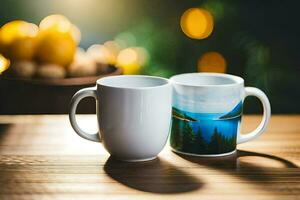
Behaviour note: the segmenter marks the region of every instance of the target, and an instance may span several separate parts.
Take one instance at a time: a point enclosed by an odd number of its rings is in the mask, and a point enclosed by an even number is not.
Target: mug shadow
[[[191,191],[196,190],[200,188],[204,185],[202,181],[198,178],[196,178],[184,172],[167,162],[159,158],[151,161],[136,163],[125,162],[116,160],[110,156],[104,166],[104,170],[108,176],[121,183],[129,187],[142,191],[154,193],[182,193]]]
[[[257,157],[265,159],[269,159],[271,161],[277,161],[284,165],[279,168],[279,174],[282,169],[293,168],[299,168],[298,166],[291,162],[287,160],[280,157],[275,156],[261,153],[254,152],[241,150],[237,150],[237,152],[231,155],[222,157],[218,157],[206,158],[202,157],[190,156],[180,154],[173,152],[177,155],[184,159],[197,164],[211,168],[224,171],[225,173],[245,179],[252,182],[264,184],[272,181],[277,177],[269,170],[274,166],[270,166],[266,161],[263,166],[260,160],[256,161],[252,159],[250,163],[248,162],[246,157]],[[289,178],[295,176],[292,174],[286,174],[285,172],[284,176],[288,182]],[[245,156],[246,160],[240,160]],[[273,169],[278,171],[277,167]]]

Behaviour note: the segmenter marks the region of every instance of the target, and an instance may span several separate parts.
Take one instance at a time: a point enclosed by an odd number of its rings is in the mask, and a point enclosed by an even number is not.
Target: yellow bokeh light
[[[105,64],[109,64],[113,65],[116,64],[116,58],[115,56],[106,46],[97,44],[90,46],[87,50],[87,54],[91,57],[97,62]]]
[[[120,51],[121,51],[121,47],[117,42],[113,41],[108,41],[104,43],[103,46],[108,50],[111,62],[111,64],[115,64],[117,59],[117,57]]]
[[[1,74],[6,70],[8,69],[10,65],[10,61],[0,54],[0,74]]]
[[[203,39],[208,37],[212,33],[214,25],[214,22],[213,17],[210,12],[204,9],[198,8],[191,8],[186,11],[185,11],[181,17],[181,19],[180,24],[183,32],[189,37],[195,39]]]
[[[149,54],[147,50],[148,49],[146,49],[142,47],[134,47],[136,48],[132,48],[137,52],[138,58],[138,62],[140,66],[144,66],[149,60],[150,55]]]
[[[217,52],[208,52],[203,55],[202,55],[198,61],[198,71],[201,72],[210,72],[225,73],[226,71],[227,66],[225,58],[219,53]]]
[[[128,48],[123,50],[119,53],[119,54],[117,58],[117,66],[123,69],[123,73],[126,74],[138,74],[140,69],[140,66],[138,52],[133,48]]]

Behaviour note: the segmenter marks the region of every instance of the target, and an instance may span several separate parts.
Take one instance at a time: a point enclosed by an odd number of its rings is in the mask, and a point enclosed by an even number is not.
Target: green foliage
[[[208,152],[211,154],[218,154],[232,151],[235,149],[236,143],[236,137],[225,137],[222,133],[218,132],[218,130],[215,126],[214,131],[214,132],[208,145]]]
[[[203,135],[201,129],[198,129],[196,136],[195,134],[195,138],[196,152],[198,152],[200,154],[204,154],[206,153],[207,145],[203,137]]]
[[[182,136],[183,139],[182,144],[182,150],[186,152],[191,152],[195,150],[194,148],[195,144],[195,135],[192,128],[189,123],[190,122],[184,121],[181,123],[183,124],[181,128]]]
[[[175,149],[182,150],[182,135],[181,131],[180,126],[182,122],[182,121],[178,119],[173,117],[172,121],[172,125],[170,141],[171,146]]]
[[[222,133],[218,131],[217,127],[214,128],[214,131],[209,142],[206,142],[204,139],[203,134],[200,128],[198,129],[197,133],[194,132],[190,124],[191,122],[186,121],[173,117],[172,128],[170,142],[172,147],[177,150],[189,153],[200,154],[219,154],[229,152],[234,150],[236,146],[236,136],[230,137],[225,137]]]

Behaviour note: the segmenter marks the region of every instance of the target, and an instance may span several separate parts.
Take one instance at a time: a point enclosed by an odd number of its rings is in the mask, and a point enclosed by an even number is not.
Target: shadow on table
[[[196,190],[202,187],[203,183],[199,179],[192,176],[182,171],[169,163],[168,162],[158,158],[152,161],[138,163],[134,163],[118,161],[110,157],[105,164],[104,169],[107,174],[112,178],[121,183],[129,187],[139,190],[147,192],[158,193],[181,193]]]
[[[296,175],[292,173],[286,173],[286,170],[282,169],[293,168],[298,168],[298,166],[291,162],[285,159],[276,156],[265,154],[241,150],[237,150],[237,152],[231,155],[222,157],[217,157],[207,158],[183,155],[173,152],[182,158],[189,161],[193,163],[223,171],[228,174],[232,175],[258,183],[264,184],[272,181],[280,176],[281,172],[286,180]],[[282,164],[280,168],[278,168],[270,165],[265,158],[272,162],[277,161]],[[257,160],[247,160],[247,157],[255,157],[260,158]],[[275,177],[274,173],[277,175],[280,175]]]
[[[4,137],[3,136],[5,132],[11,125],[7,123],[0,123],[0,137]]]

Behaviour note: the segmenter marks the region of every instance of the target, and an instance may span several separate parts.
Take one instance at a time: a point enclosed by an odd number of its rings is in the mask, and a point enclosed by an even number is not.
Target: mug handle
[[[96,87],[88,87],[90,88],[86,88],[82,89],[75,93],[71,100],[70,107],[69,118],[71,125],[76,133],[83,138],[92,141],[97,142],[101,142],[100,133],[92,134],[87,133],[80,128],[76,120],[76,111],[78,104],[83,98],[88,97],[94,97],[97,101],[97,95],[96,91],[97,91]]]
[[[239,144],[250,141],[250,140],[254,139],[260,135],[264,132],[269,122],[271,114],[271,108],[270,103],[267,97],[264,92],[256,88],[252,87],[246,87],[245,90],[245,98],[248,96],[254,96],[258,98],[262,103],[263,107],[263,116],[262,120],[257,128],[253,131],[249,133],[245,134],[243,134],[239,133],[237,140],[237,144]]]

